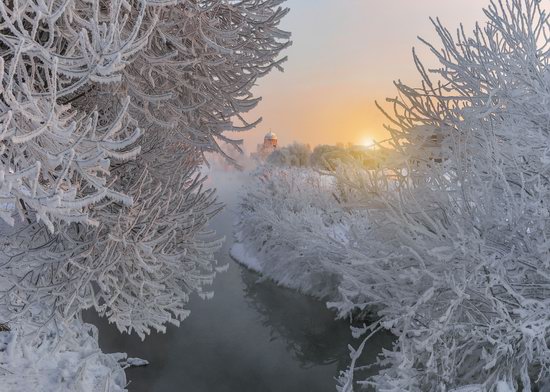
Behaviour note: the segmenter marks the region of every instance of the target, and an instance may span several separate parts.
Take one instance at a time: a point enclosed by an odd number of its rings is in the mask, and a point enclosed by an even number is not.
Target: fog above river
[[[215,170],[211,173],[214,181],[219,187],[219,198],[227,207],[212,220],[211,227],[221,236],[227,237],[224,245],[217,255],[219,266],[228,265],[227,271],[218,274],[213,284],[214,298],[206,301],[194,296],[190,303],[191,314],[179,328],[170,326],[165,334],[154,333],[143,342],[136,336],[121,335],[104,320],[93,318],[100,331],[100,346],[107,352],[127,352],[129,356],[147,359],[150,363],[149,367],[130,369],[128,375],[130,392],[178,391],[209,392],[270,392],[335,391],[334,377],[349,364],[348,344],[359,345],[351,338],[348,321],[335,321],[333,313],[321,302],[287,289],[281,288],[240,266],[229,257],[229,249],[232,244],[232,229],[234,208],[244,184],[245,172]],[[366,362],[372,362],[383,346],[388,348],[392,337],[383,336],[373,341]]]

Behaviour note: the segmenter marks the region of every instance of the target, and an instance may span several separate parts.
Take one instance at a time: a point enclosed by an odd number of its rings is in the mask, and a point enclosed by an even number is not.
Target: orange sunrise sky
[[[383,128],[384,118],[375,107],[375,101],[384,102],[386,97],[396,95],[392,82],[397,79],[413,83],[419,80],[412,61],[411,50],[414,45],[425,59],[430,57],[416,38],[420,36],[432,42],[438,43],[429,16],[437,16],[454,32],[461,22],[471,31],[476,20],[484,21],[482,8],[488,4],[488,0],[384,0],[289,0],[284,4],[292,10],[283,23],[283,28],[292,32],[293,46],[284,53],[289,56],[284,73],[275,71],[260,81],[255,93],[264,99],[252,114],[257,117],[261,116],[265,120],[256,129],[245,134],[245,149],[249,152],[254,151],[266,132],[271,130],[279,136],[280,145],[286,145],[296,141],[312,145],[346,143],[362,144],[369,139],[384,139],[386,134]]]

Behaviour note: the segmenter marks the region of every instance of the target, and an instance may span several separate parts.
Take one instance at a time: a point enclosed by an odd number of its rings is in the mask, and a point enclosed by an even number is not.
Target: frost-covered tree
[[[189,313],[184,307],[191,292],[207,295],[201,288],[214,277],[213,254],[218,244],[205,225],[218,208],[213,191],[205,188],[204,179],[198,171],[207,151],[223,153],[217,142],[240,144],[224,136],[225,131],[243,131],[255,126],[242,117],[260,101],[250,93],[254,82],[282,63],[278,53],[289,45],[289,35],[277,28],[287,10],[281,7],[283,0],[192,0],[170,1],[141,0],[4,1],[0,6],[0,218],[4,221],[3,230],[0,261],[0,319],[10,323],[31,319],[72,318],[91,306],[126,331],[134,330],[143,337],[152,328],[163,330],[165,322],[177,323]]]
[[[319,145],[314,148],[312,153],[310,157],[310,165],[315,168],[322,170],[329,171],[335,171],[336,168],[340,163],[353,161],[352,157],[349,154],[344,146]]]
[[[352,159],[340,160],[334,169],[337,182],[323,191],[337,190],[338,204],[318,203],[315,194],[302,185],[303,199],[274,202],[270,195],[284,189],[285,182],[279,178],[248,192],[242,210],[243,220],[265,222],[264,235],[243,230],[242,244],[261,254],[267,246],[283,255],[261,271],[283,284],[313,292],[308,275],[292,274],[311,260],[320,281],[339,283],[339,297],[331,305],[342,316],[362,320],[368,312],[376,312],[377,322],[362,328],[353,328],[356,336],[371,337],[380,329],[391,330],[397,337],[394,350],[383,352],[384,370],[369,380],[360,380],[361,351],[369,348],[368,338],[351,353],[351,366],[338,380],[338,391],[350,392],[362,384],[383,391],[450,391],[487,392],[547,390],[549,386],[550,288],[550,250],[549,246],[550,188],[549,98],[550,84],[550,26],[546,0],[494,0],[485,10],[486,21],[469,34],[461,27],[454,35],[437,20],[432,21],[441,40],[440,47],[426,43],[440,65],[427,69],[415,54],[414,59],[422,81],[416,88],[397,81],[398,97],[389,101],[395,108],[389,116],[390,147],[384,151],[383,167],[368,168]],[[343,220],[339,238],[329,236],[328,216]],[[294,233],[291,240],[282,228]]]
[[[419,88],[396,82],[399,97],[392,100],[395,110],[389,118],[395,160],[385,170],[367,171],[349,167],[339,171],[340,182],[348,186],[369,211],[370,229],[365,241],[354,247],[353,268],[344,272],[343,299],[336,307],[347,314],[351,309],[378,308],[380,320],[373,328],[389,328],[399,337],[394,351],[386,353],[384,363],[390,367],[370,381],[381,391],[445,391],[461,387],[468,391],[545,390],[549,385],[549,351],[547,342],[550,335],[548,296],[550,292],[548,243],[550,206],[548,93],[550,89],[549,24],[546,2],[534,0],[501,0],[492,2],[485,10],[486,22],[469,34],[461,28],[454,35],[437,20],[433,21],[442,46],[428,45],[440,66],[429,70],[414,56],[422,81]],[[342,377],[341,390],[350,391],[352,385],[350,377]],[[438,147],[443,155],[434,160],[434,147]],[[426,142],[426,129],[430,134],[431,144]]]
[[[309,159],[311,152],[310,146],[305,144],[293,143],[291,145],[277,149],[268,156],[267,161],[270,164],[283,167],[306,167],[309,163]]]

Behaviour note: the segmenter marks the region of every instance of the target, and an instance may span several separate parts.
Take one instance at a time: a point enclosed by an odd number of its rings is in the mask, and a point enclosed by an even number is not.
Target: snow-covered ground
[[[241,243],[235,243],[232,247],[230,251],[231,257],[251,270],[258,273],[263,274],[263,269],[262,264],[259,260],[257,256],[254,252],[247,250],[245,244]]]
[[[6,306],[0,307],[0,321],[3,325],[0,332],[0,392],[121,392],[126,391],[126,378],[124,367],[134,366],[138,361],[126,360],[126,354],[120,353],[106,354],[99,347],[97,330],[95,326],[84,323],[77,319],[63,321],[60,317],[48,316],[45,308],[36,303],[26,312],[27,317],[19,317]],[[17,263],[9,262],[5,253],[0,253],[0,262],[4,267],[0,274],[0,291],[3,295],[18,283],[12,280],[17,276]],[[7,234],[17,229],[0,222],[0,238],[7,238]],[[24,309],[23,302],[14,291],[11,295],[12,305],[18,309]],[[0,252],[5,249],[0,240]]]
[[[123,366],[126,354],[106,354],[101,351],[98,345],[97,332],[94,326],[76,321],[70,325],[58,326],[54,329],[53,323],[47,325],[40,331],[32,331],[22,326],[15,326],[14,330],[0,332],[0,391],[5,392],[22,392],[26,391],[47,392],[121,392],[126,391],[126,378]]]

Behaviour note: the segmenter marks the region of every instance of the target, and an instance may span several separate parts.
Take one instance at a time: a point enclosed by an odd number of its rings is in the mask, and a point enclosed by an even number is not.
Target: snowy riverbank
[[[344,262],[343,246],[348,240],[347,222],[342,210],[338,206],[332,190],[333,185],[330,177],[299,169],[279,170],[273,167],[263,167],[250,175],[250,182],[240,204],[235,225],[235,243],[231,250],[232,258],[254,271],[258,272],[281,285],[315,297],[333,301],[339,298],[338,288],[340,284],[340,277],[334,266]]]
[[[54,329],[53,324],[47,325],[39,331],[19,326],[10,331],[0,332],[0,359],[1,391],[6,392],[37,391],[42,392],[98,392],[102,391],[117,392],[126,391],[126,378],[123,365],[126,355],[121,353],[113,354],[104,354],[99,347],[97,337],[97,330],[94,326],[74,321],[71,325],[58,326]]]
[[[332,176],[325,176],[311,169],[267,166],[251,174],[239,206],[236,225],[236,242],[230,254],[239,262],[278,284],[324,300],[342,317],[350,317],[357,321],[373,318],[373,324],[352,327],[355,336],[365,339],[350,349],[350,366],[338,380],[338,391],[349,392],[360,385],[368,385],[390,391],[415,390],[440,390],[422,387],[432,383],[440,365],[448,376],[446,391],[463,392],[504,392],[515,391],[511,377],[503,375],[487,376],[500,368],[507,374],[516,374],[514,368],[499,365],[498,358],[513,358],[504,351],[507,337],[490,328],[491,319],[486,319],[487,326],[480,324],[480,317],[487,317],[482,309],[488,306],[483,293],[495,295],[496,291],[481,291],[487,283],[483,278],[489,268],[500,272],[498,261],[486,257],[479,259],[482,266],[476,265],[469,247],[450,244],[447,236],[436,237],[430,229],[440,217],[437,210],[428,210],[423,216],[414,212],[425,206],[415,204],[422,200],[424,187],[407,189],[401,182],[402,196],[386,171],[374,172],[355,166],[342,167]],[[392,350],[385,350],[378,363],[382,370],[376,376],[362,377],[361,355],[371,344],[370,338],[383,330],[393,333],[396,337]],[[456,216],[449,232],[466,242],[472,242],[471,231],[460,231],[459,224],[468,225]],[[508,319],[509,327],[518,338],[527,339],[533,328],[519,330],[513,319]],[[459,361],[447,354],[457,350],[464,359]],[[469,285],[469,294],[457,284],[457,280]],[[409,212],[394,207],[408,202]],[[463,372],[474,367],[477,373],[475,377]],[[547,380],[541,380],[539,385],[548,385]],[[456,348],[457,341],[466,348]],[[512,350],[525,350],[520,345]],[[434,246],[432,242],[445,245]]]

